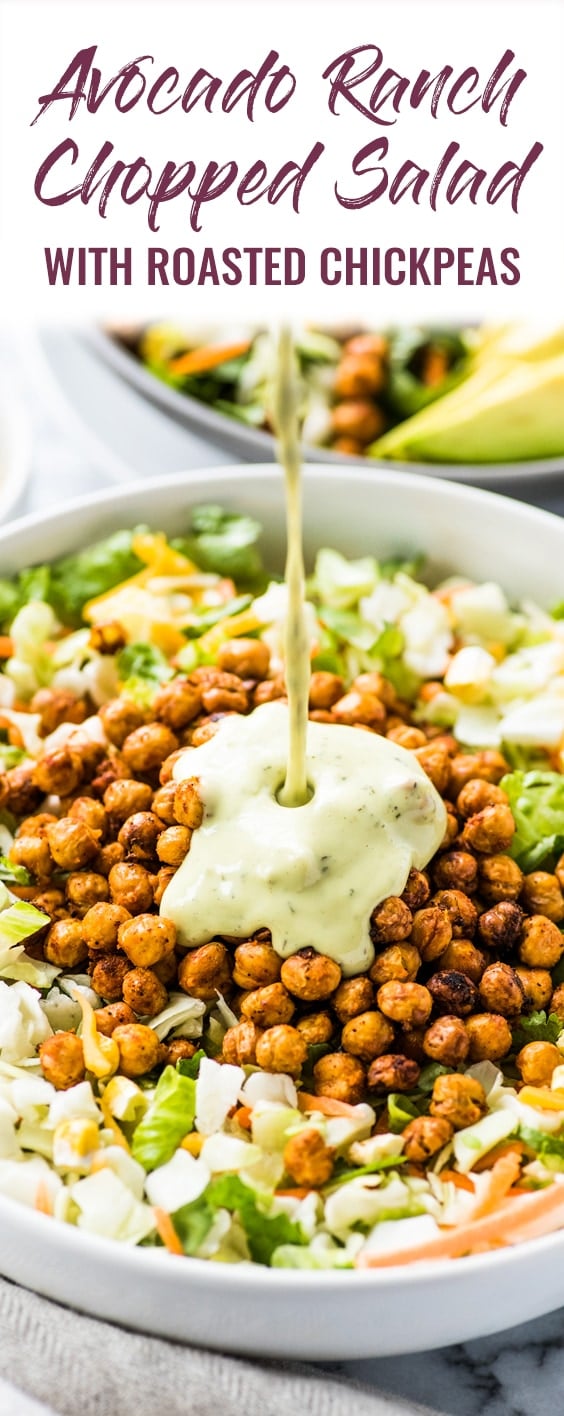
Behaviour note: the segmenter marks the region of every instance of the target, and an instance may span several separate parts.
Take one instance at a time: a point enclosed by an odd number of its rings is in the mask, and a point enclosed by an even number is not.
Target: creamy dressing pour
[[[261,928],[270,928],[274,950],[284,957],[310,946],[340,963],[346,976],[365,970],[375,957],[369,930],[371,912],[385,897],[402,893],[411,867],[423,868],[439,847],[446,828],[446,811],[441,798],[414,756],[384,737],[343,725],[308,722],[310,651],[304,611],[300,461],[297,410],[297,384],[290,332],[281,332],[276,405],[280,460],[285,470],[288,548],[286,572],[289,603],[286,625],[286,676],[288,704],[277,702],[258,707],[248,716],[227,716],[214,736],[199,748],[188,748],[175,764],[174,779],[197,778],[204,807],[203,823],[193,834],[189,853],[165,890],[160,909],[176,926],[180,943],[193,948],[219,935],[247,938]]]
[[[216,735],[198,748],[190,749],[175,764],[175,780],[197,777],[205,810],[202,826],[193,833],[190,851],[166,889],[161,906],[163,914],[175,922],[181,943],[191,948],[223,934],[246,939],[262,926],[271,929],[273,946],[284,958],[309,945],[339,962],[346,976],[363,970],[373,961],[374,951],[369,932],[370,915],[379,901],[403,890],[411,866],[422,868],[436,851],[445,833],[446,814],[443,802],[414,755],[381,736],[346,726],[309,722],[307,728],[307,769],[314,796],[303,806],[290,810],[280,806],[275,795],[285,774],[289,711],[281,701],[257,707],[248,717],[227,716]]]
[[[298,388],[294,349],[290,330],[285,328],[280,332],[275,399],[275,422],[278,434],[277,452],[284,471],[287,521],[287,556],[285,577],[288,590],[288,605],[285,628],[285,657],[289,726],[288,763],[285,780],[278,793],[278,802],[285,807],[298,807],[307,802],[310,795],[307,773],[306,750],[309,689],[311,672],[310,647],[305,611],[305,575],[303,559],[302,512],[301,503],[301,459],[297,410]]]

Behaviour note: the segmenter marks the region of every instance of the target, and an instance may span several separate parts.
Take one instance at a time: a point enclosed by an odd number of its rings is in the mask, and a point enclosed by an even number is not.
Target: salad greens
[[[171,1159],[184,1136],[192,1130],[195,1115],[196,1099],[196,1088],[194,1079],[181,1073],[171,1066],[167,1066],[162,1073],[157,1084],[153,1100],[146,1113],[136,1128],[132,1144],[132,1156],[150,1172]]]
[[[520,771],[506,775],[499,784],[507,794],[517,828],[510,852],[525,873],[538,869],[564,850],[564,778],[560,773],[548,771]]]
[[[216,505],[198,507],[193,511],[191,526],[187,536],[171,541],[172,546],[190,559],[194,559],[202,570],[233,578],[242,586],[257,586],[264,578],[262,560],[256,544],[261,534],[261,524],[250,516],[231,513]]]

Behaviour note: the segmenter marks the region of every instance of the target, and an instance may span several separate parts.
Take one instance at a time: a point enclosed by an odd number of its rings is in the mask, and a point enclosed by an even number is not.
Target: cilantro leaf
[[[522,1016],[513,1032],[513,1050],[518,1050],[529,1042],[544,1041],[555,1043],[563,1030],[564,1026],[557,1014],[551,1014],[547,1017],[545,1010],[532,1012],[529,1016]]]

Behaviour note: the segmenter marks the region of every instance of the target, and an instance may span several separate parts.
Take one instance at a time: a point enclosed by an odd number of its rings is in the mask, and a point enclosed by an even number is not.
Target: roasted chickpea
[[[139,727],[129,733],[122,745],[122,753],[126,764],[133,773],[144,775],[149,774],[159,769],[165,759],[179,747],[178,740],[166,723],[154,722]]]
[[[376,729],[382,729],[386,718],[386,710],[383,704],[374,694],[366,693],[361,693],[356,690],[351,690],[333,705],[332,711],[337,722],[347,725],[361,725]]]
[[[405,1142],[404,1153],[409,1162],[417,1164],[424,1164],[446,1146],[452,1138],[453,1132],[453,1127],[449,1120],[439,1115],[414,1118],[406,1127],[403,1132]]]
[[[157,719],[161,720],[175,733],[181,732],[201,711],[201,696],[199,690],[185,678],[176,678],[170,683],[164,685],[157,694],[153,703],[153,710]]]
[[[2,774],[0,778],[0,803],[3,808],[9,811],[16,817],[25,817],[37,810],[43,798],[43,792],[34,779],[35,769],[33,764],[23,763]]]
[[[485,750],[474,754],[458,754],[451,760],[451,776],[450,789],[453,796],[458,800],[459,795],[465,785],[473,779],[478,778],[497,785],[501,779],[509,770],[509,765],[500,753],[494,750]]]
[[[96,766],[95,773],[92,777],[90,785],[95,796],[102,800],[109,785],[118,780],[130,778],[130,770],[116,749],[110,749],[109,756],[103,756]]]
[[[157,963],[173,950],[176,937],[175,927],[171,921],[162,917],[148,914],[140,914],[136,918],[128,920],[120,926],[118,933],[119,945],[133,965],[145,968]]]
[[[431,742],[424,746],[416,749],[414,755],[438,792],[442,795],[448,790],[451,772],[451,761],[448,751],[444,745]]]
[[[115,865],[122,862],[124,854],[123,849],[119,843],[116,841],[106,843],[98,852],[92,863],[97,873],[108,879],[111,871]]]
[[[509,1017],[522,1011],[525,999],[523,986],[516,970],[506,963],[500,962],[494,962],[486,968],[479,985],[479,994],[485,1008],[492,1011]]]
[[[379,904],[372,913],[370,923],[370,937],[377,948],[406,939],[412,930],[413,917],[408,907],[399,896],[390,896]]]
[[[441,1075],[435,1079],[430,1107],[431,1115],[448,1121],[455,1130],[463,1129],[478,1122],[487,1111],[487,1100],[485,1091],[481,1083],[474,1077],[455,1073]]]
[[[340,398],[353,398],[376,394],[382,390],[385,380],[385,373],[382,361],[376,357],[369,354],[349,355],[345,354],[336,371],[333,385],[336,395]]]
[[[496,1013],[484,1013],[475,1015],[467,1019],[466,1025],[470,1041],[470,1057],[473,1062],[484,1060],[496,1061],[502,1058],[511,1050],[512,1042],[512,1033],[506,1018]]]
[[[16,837],[9,851],[9,858],[13,863],[25,867],[34,877],[44,879],[51,875],[54,865],[48,843],[45,836],[37,834],[29,837],[21,836]]]
[[[270,1028],[279,1024],[289,1023],[295,1012],[295,1006],[294,1002],[281,982],[276,982],[247,993],[241,1004],[241,1011],[242,1015],[249,1018],[258,1026],[264,1028]]]
[[[448,850],[438,857],[433,866],[433,876],[435,885],[439,889],[459,889],[470,895],[476,890],[478,881],[478,864],[475,857],[468,852],[457,850]]]
[[[108,740],[118,748],[122,747],[127,737],[145,723],[145,712],[131,700],[124,697],[119,697],[103,705],[99,710],[99,716],[102,722]]]
[[[177,985],[178,961],[175,952],[171,951],[151,966],[152,971],[167,989]]]
[[[413,867],[410,872],[401,898],[413,914],[426,906],[430,898],[431,890],[428,874]]]
[[[359,976],[344,980],[339,986],[332,1001],[332,1006],[341,1023],[345,1023],[370,1009],[374,1002],[374,989],[370,979],[364,976]],[[387,981],[382,978],[381,982]]]
[[[174,1066],[181,1060],[188,1060],[192,1058],[197,1050],[195,1044],[184,1038],[176,1038],[169,1042],[164,1044],[165,1050],[165,1060],[167,1064]]]
[[[521,935],[524,917],[521,909],[514,901],[500,901],[481,915],[478,924],[478,934],[481,943],[487,948],[503,954],[510,952],[515,948]]]
[[[422,985],[414,982],[402,982],[390,981],[382,986],[378,991],[377,998],[378,1006],[384,1015],[394,1021],[409,1027],[416,1027],[425,1024],[431,1012],[433,999],[428,989]]]
[[[104,876],[90,871],[70,873],[67,878],[65,888],[66,896],[70,906],[79,914],[83,916],[97,903],[108,901],[109,895],[109,889],[107,881]]]
[[[553,992],[550,1002],[550,1013],[555,1015],[560,1018],[564,1027],[564,985],[560,984]]]
[[[296,1021],[295,1025],[308,1046],[324,1044],[330,1042],[334,1029],[334,1024],[329,1014],[324,1012],[307,1014]]]
[[[428,989],[432,997],[434,1005],[439,1012],[464,1017],[471,1013],[476,1004],[477,998],[476,986],[468,976],[455,970],[441,970],[434,974],[428,981]]]
[[[515,831],[515,824],[510,807],[501,803],[489,806],[467,819],[461,837],[461,842],[473,849],[488,854],[494,854],[506,851],[511,844]]]
[[[432,903],[447,914],[451,924],[453,938],[467,938],[473,936],[476,928],[478,913],[476,906],[463,892],[457,889],[439,890],[433,898]]]
[[[164,828],[159,818],[150,811],[136,813],[125,821],[119,833],[118,841],[123,846],[126,860],[136,860],[146,864],[151,863],[154,859],[158,839]]]
[[[116,1001],[96,1010],[96,1023],[97,1031],[105,1036],[112,1036],[117,1027],[137,1022],[135,1014],[129,1005],[122,1001]]]
[[[118,863],[111,868],[108,878],[111,898],[114,903],[123,907],[132,915],[138,915],[146,913],[151,907],[153,903],[153,897],[152,878],[142,865],[136,863],[123,861]]]
[[[223,1060],[228,1063],[240,1066],[256,1065],[256,1049],[258,1041],[262,1034],[252,1021],[244,1019],[226,1031],[223,1040]]]
[[[411,936],[411,942],[425,962],[430,962],[444,954],[452,939],[452,927],[448,912],[436,905],[432,905],[419,911],[414,915]]]
[[[151,805],[152,810],[166,826],[173,826],[177,823],[174,813],[174,800],[176,789],[176,784],[173,780],[160,787],[159,787],[153,797]]]
[[[45,838],[46,827],[56,821],[58,817],[52,813],[46,812],[41,812],[26,817],[18,824],[15,835],[17,839],[22,837],[28,839],[34,836]]]
[[[306,1002],[324,999],[334,992],[341,980],[341,968],[334,960],[316,952],[313,948],[304,948],[284,961],[281,968],[281,979],[290,994]]]
[[[451,942],[447,949],[441,957],[441,965],[443,969],[454,970],[468,976],[474,984],[478,983],[487,965],[487,957],[470,940],[456,939]]]
[[[98,835],[83,823],[67,817],[47,827],[46,832],[49,848],[54,861],[61,869],[72,872],[82,868],[94,859],[98,850]]]
[[[550,969],[558,963],[564,952],[564,936],[555,924],[542,915],[534,915],[523,921],[521,942],[519,946],[519,956],[522,963],[529,966]]]
[[[114,952],[117,948],[119,927],[131,917],[128,911],[122,907],[111,903],[100,902],[94,904],[86,913],[81,923],[81,928],[90,952],[109,953]]]
[[[174,813],[177,822],[193,830],[198,828],[203,820],[204,810],[199,793],[199,785],[196,779],[185,779],[176,788],[174,803]]]
[[[421,957],[418,951],[412,943],[400,942],[385,949],[378,955],[370,969],[369,977],[378,988],[389,981],[413,981],[416,977],[421,964]]]
[[[364,1061],[369,1062],[386,1052],[394,1041],[394,1030],[387,1018],[380,1012],[374,1009],[358,1015],[348,1021],[343,1028],[341,1041],[344,1051]]]
[[[218,712],[211,716],[200,719],[190,730],[190,745],[196,747],[201,746],[212,738],[218,730],[221,720],[231,714]]]
[[[131,967],[129,960],[121,954],[102,954],[91,972],[91,982],[94,989],[106,1002],[117,1002],[123,999],[123,986],[125,978]]]
[[[165,1008],[168,998],[167,990],[157,977],[150,969],[137,967],[130,970],[126,975],[123,982],[123,999],[137,1014],[154,1017]]]
[[[34,772],[34,781],[41,791],[47,795],[53,794],[62,797],[70,795],[77,790],[83,778],[83,770],[80,755],[67,746],[63,746],[47,752],[37,763]]]
[[[173,776],[176,764],[184,754],[185,748],[179,748],[169,755],[164,761],[159,772],[159,782],[161,786],[169,785],[173,780]]]
[[[355,690],[361,693],[370,693],[378,697],[388,710],[392,709],[399,710],[400,706],[409,712],[409,705],[401,704],[396,691],[390,680],[379,672],[371,671],[362,673],[354,679],[352,686]]]
[[[524,1083],[533,1086],[550,1086],[554,1069],[562,1064],[562,1054],[554,1044],[544,1041],[535,1041],[527,1044],[521,1049],[516,1058],[516,1063]]]
[[[83,822],[93,831],[98,833],[99,841],[105,835],[108,825],[107,814],[101,802],[92,797],[82,796],[73,800],[69,806],[67,815],[72,818]]]
[[[564,919],[564,897],[557,876],[546,871],[533,871],[524,878],[521,895],[521,899],[525,909],[532,914],[541,914],[558,924]]]
[[[72,749],[80,756],[84,780],[89,786],[94,796],[100,795],[95,786],[95,780],[98,772],[102,770],[102,764],[107,760],[105,745],[83,733],[78,728],[73,731],[69,744]],[[115,753],[114,776],[120,772],[118,753]]]
[[[51,887],[40,891],[33,896],[33,905],[43,913],[48,915],[53,921],[66,918],[67,914],[65,903],[65,899],[63,891]]]
[[[382,410],[368,399],[345,399],[331,410],[331,422],[333,433],[338,437],[351,437],[357,440],[364,446],[375,440],[385,430],[385,418]]]
[[[309,705],[311,709],[318,710],[329,709],[344,696],[344,686],[342,678],[335,674],[327,671],[317,671],[312,673],[310,680],[309,695]]]
[[[42,1071],[46,1079],[58,1090],[65,1090],[81,1082],[85,1076],[85,1069],[83,1045],[81,1039],[72,1032],[59,1032],[42,1042],[39,1049],[39,1055]]]
[[[361,1063],[357,1058],[345,1053],[336,1052],[328,1054],[318,1060],[313,1069],[315,1090],[316,1095],[328,1096],[334,1099],[357,1105],[362,1099],[365,1087],[365,1071]]]
[[[368,1074],[368,1085],[371,1090],[389,1092],[411,1091],[417,1084],[420,1073],[420,1068],[416,1061],[401,1054],[382,1054],[371,1063]]]
[[[425,747],[427,742],[425,735],[421,729],[402,723],[392,728],[388,728],[386,735],[388,739],[395,742],[406,749],[414,751],[418,748]]]
[[[101,655],[114,655],[124,648],[127,641],[123,626],[117,621],[109,621],[104,623],[100,622],[93,625],[90,631],[89,646]]]
[[[158,909],[161,905],[164,895],[170,881],[174,876],[176,872],[176,868],[164,866],[152,877],[154,904]]]
[[[117,1026],[112,1036],[118,1045],[120,1056],[120,1070],[126,1077],[135,1078],[149,1072],[163,1061],[167,1052],[151,1027],[138,1023]]]
[[[270,651],[267,644],[260,639],[240,638],[225,641],[220,647],[217,654],[218,667],[223,671],[236,675],[243,680],[248,679],[263,680],[267,677],[270,660]]]
[[[480,892],[486,902],[495,904],[504,901],[517,901],[523,884],[524,876],[517,863],[505,854],[499,854],[482,859],[479,864],[479,884]]]
[[[235,951],[234,960],[233,979],[237,986],[242,989],[252,991],[279,981],[281,970],[281,959],[272,946],[265,941],[250,939],[239,944]]]
[[[161,834],[157,837],[156,852],[159,860],[165,864],[178,868],[189,852],[192,835],[190,828],[174,824],[167,829],[162,829]]]
[[[383,361],[388,355],[388,344],[386,338],[378,333],[363,333],[352,336],[344,345],[344,352],[348,355],[367,355]]]
[[[314,1128],[302,1130],[288,1141],[284,1149],[283,1158],[286,1171],[298,1186],[319,1187],[327,1183],[333,1173],[334,1163],[332,1150],[327,1146],[320,1132]]]
[[[279,1024],[268,1028],[258,1039],[256,1046],[256,1057],[258,1065],[268,1071],[285,1073],[291,1076],[299,1075],[307,1058],[307,1045],[303,1037],[297,1029],[286,1024]]]
[[[455,1068],[461,1066],[466,1060],[469,1050],[469,1040],[465,1025],[460,1017],[452,1015],[446,1015],[435,1020],[426,1032],[423,1041],[423,1050],[427,1056],[436,1062]]]
[[[231,960],[225,945],[216,940],[187,952],[178,966],[178,980],[180,988],[188,994],[205,1002],[216,1001],[218,992],[223,993],[229,990],[231,982]]]
[[[61,919],[52,924],[48,932],[45,944],[45,956],[48,962],[64,969],[73,969],[86,960],[88,951],[82,921],[69,919]]]
[[[253,702],[256,707],[264,703],[286,698],[286,687],[283,675],[279,675],[274,678],[260,682],[256,686],[253,691]]]
[[[552,978],[549,970],[539,969],[534,969],[518,966],[515,970],[522,984],[524,995],[524,1008],[534,1010],[545,1010],[549,1005],[552,993]]]
[[[86,718],[88,710],[84,698],[77,698],[72,692],[43,688],[37,691],[31,700],[30,707],[31,712],[40,715],[39,730],[39,736],[46,737],[56,730],[64,721],[79,724]]]
[[[152,801],[152,790],[147,784],[128,778],[122,778],[112,782],[106,789],[103,799],[104,807],[114,829],[136,813],[149,812]]]
[[[464,820],[480,812],[488,806],[500,804],[508,804],[507,794],[499,787],[476,776],[465,783],[456,800],[456,807],[459,814]]]

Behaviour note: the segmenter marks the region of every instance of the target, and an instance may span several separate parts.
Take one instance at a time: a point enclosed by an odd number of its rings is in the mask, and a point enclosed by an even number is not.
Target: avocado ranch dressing
[[[249,716],[227,716],[214,736],[198,748],[187,748],[174,767],[175,781],[196,777],[204,807],[203,823],[193,834],[190,850],[164,893],[160,912],[175,923],[180,944],[193,948],[219,935],[247,938],[262,927],[271,930],[273,948],[284,958],[310,945],[339,962],[346,977],[366,969],[375,957],[369,931],[371,911],[388,895],[401,894],[412,866],[423,869],[440,845],[447,824],[444,803],[414,756],[388,739],[353,727],[308,721],[310,650],[304,612],[300,461],[296,404],[297,398],[291,337],[285,330],[280,337],[276,406],[280,458],[285,470],[288,548],[286,571],[288,594],[285,646],[288,704],[275,702],[256,708]]]

